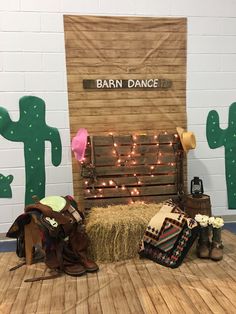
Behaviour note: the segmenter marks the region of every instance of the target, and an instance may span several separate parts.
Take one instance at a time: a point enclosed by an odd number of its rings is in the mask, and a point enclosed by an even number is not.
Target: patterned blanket
[[[193,219],[187,216],[171,199],[165,202],[160,210],[150,221],[142,239],[139,253],[141,257],[146,257],[162,265],[173,268],[179,267],[198,234],[199,227],[197,222]]]

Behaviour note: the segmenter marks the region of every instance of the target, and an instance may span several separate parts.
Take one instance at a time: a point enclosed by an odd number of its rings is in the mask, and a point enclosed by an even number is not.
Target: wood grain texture
[[[182,171],[183,167],[183,151],[177,134],[170,134],[165,132],[157,135],[139,135],[135,136],[125,135],[91,136],[89,137],[84,161],[83,161],[81,174],[84,179],[82,188],[83,192],[85,209],[102,205],[121,204],[126,204],[138,201],[153,201],[159,199],[166,199],[182,193],[183,183]],[[79,186],[75,185],[75,188]]]
[[[145,133],[155,130],[159,132],[165,130],[173,132],[177,126],[186,127],[186,68],[187,20],[183,18],[116,17],[98,16],[75,16],[65,15],[64,21],[66,57],[71,137],[75,135],[79,128],[87,128],[90,135],[108,134],[110,131],[118,134]],[[151,79],[155,78],[171,80],[173,85],[167,90],[90,90],[83,89],[83,80],[94,80],[99,79]],[[78,165],[73,161],[74,196],[80,201],[81,195],[78,182],[80,185]]]
[[[42,276],[46,271],[45,263],[40,263],[22,267],[12,272],[7,271],[19,262],[15,253],[0,253],[1,268],[0,273],[1,277],[0,288],[0,313],[86,313],[90,314],[99,313],[105,313],[109,314],[124,313],[154,314],[159,313],[235,313],[236,303],[236,235],[223,229],[222,236],[224,247],[224,259],[218,263],[209,259],[205,260],[197,258],[195,245],[191,249],[180,267],[175,269],[166,268],[147,259],[135,259],[113,263],[100,263],[100,272],[79,277],[72,277],[65,275],[59,278],[31,283],[24,283],[25,278]]]

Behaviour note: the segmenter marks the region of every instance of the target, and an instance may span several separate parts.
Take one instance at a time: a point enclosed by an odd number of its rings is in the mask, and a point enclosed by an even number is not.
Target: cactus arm
[[[62,147],[60,135],[58,130],[55,128],[47,126],[45,137],[45,140],[50,142],[51,144],[51,159],[52,163],[54,166],[58,166],[61,162],[62,156]]]
[[[16,122],[12,121],[8,112],[5,108],[1,107],[0,108],[0,135],[1,135],[8,140],[13,141],[22,141],[22,135],[20,131],[21,127],[20,125],[19,127],[19,122]]]
[[[226,134],[227,130],[222,130],[219,125],[219,116],[217,112],[218,111],[213,110],[208,113],[206,129],[206,134],[208,143],[210,148],[216,148],[220,147],[225,144],[226,140]]]

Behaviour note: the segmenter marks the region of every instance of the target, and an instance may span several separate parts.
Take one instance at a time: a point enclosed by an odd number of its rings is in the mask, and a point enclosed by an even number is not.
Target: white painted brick
[[[64,43],[64,33],[53,33],[21,32],[2,32],[0,35],[0,51],[18,51],[23,52],[21,51],[38,52],[65,52]]]
[[[25,74],[25,86],[26,90],[33,91],[65,91],[66,87],[65,74],[60,72],[39,72],[37,73],[29,72]]]
[[[56,53],[51,53],[49,54],[44,54],[43,57],[43,70],[46,71],[66,71],[66,69],[65,54],[63,53],[54,54]]]
[[[223,19],[212,17],[214,18],[204,17],[192,17],[188,18],[188,34],[191,35],[218,35],[220,34],[221,24],[221,20]]]
[[[196,148],[193,150],[191,150],[191,156],[192,157],[188,156],[193,159],[193,158],[198,159],[206,158],[207,153],[210,151],[210,157],[213,158],[222,158],[222,150],[216,149],[210,149],[210,148],[207,142],[207,140],[205,137],[205,141],[196,141]]]
[[[2,30],[5,31],[28,31],[32,32],[36,31],[40,31],[40,15],[39,13],[35,13],[29,12],[31,13],[19,12],[6,12],[2,17]]]
[[[222,72],[226,71],[230,72],[231,71],[236,72],[236,54],[229,54],[227,55],[221,55],[221,70]]]
[[[187,130],[192,131],[195,135],[197,143],[197,149],[199,145],[198,142],[205,142],[207,141],[206,134],[206,120],[201,124],[188,124]],[[226,124],[220,123],[221,128],[223,129],[227,128],[228,124]],[[207,152],[205,152],[205,156],[207,156]],[[190,155],[192,151],[190,151],[189,153]],[[193,152],[193,157],[194,155],[194,150]]]
[[[6,233],[8,231],[12,224],[12,223],[13,222],[9,223],[0,224],[0,233]]]
[[[22,34],[21,34],[14,32],[0,32],[0,51],[21,51],[22,45]]]
[[[222,18],[221,21],[221,25],[220,29],[219,34],[226,35],[236,35],[236,16],[233,18]]]
[[[220,90],[231,89],[235,89],[236,76],[236,72],[227,72],[229,73],[219,72],[211,73],[207,72],[203,73],[204,72],[192,72],[190,78],[189,76],[188,85],[188,89],[193,90],[199,89],[202,90],[202,89],[207,90]]]
[[[210,159],[211,157],[209,154],[208,159],[204,159],[200,160],[194,159],[188,160],[188,175],[191,177],[198,175],[198,176],[209,175],[224,175],[225,173],[225,165],[224,158],[218,158]],[[220,149],[223,151],[223,147],[217,149]]]
[[[71,143],[70,136],[70,130],[68,129],[60,129],[60,134],[63,148],[64,147],[69,147],[69,152],[70,150],[71,145],[70,141]],[[71,164],[71,157],[69,158],[68,156],[68,160]],[[69,153],[69,156],[71,156],[71,153]]]
[[[230,210],[226,207],[225,206],[223,207],[218,207],[216,203],[216,207],[215,205],[213,209],[212,207],[212,215],[217,216],[224,217],[228,217],[226,216],[231,215],[235,216],[235,208],[234,210]]]
[[[20,8],[20,0],[6,0],[8,1],[3,0],[1,1],[0,2],[0,11],[18,11]]]
[[[0,92],[0,106],[7,108],[8,110],[12,110],[16,111],[19,110],[19,99],[24,96],[25,96],[25,92],[24,91],[18,92],[11,91],[9,92]]]
[[[12,210],[13,220],[14,220],[20,215],[23,213],[24,213],[24,207],[25,207],[23,203],[19,204],[15,204],[17,205],[12,206]]]
[[[188,38],[188,53],[218,53],[222,52],[221,41],[220,43],[221,39],[220,36],[201,36],[189,35]]]
[[[141,15],[145,15],[154,16],[152,15],[159,16],[169,16],[171,12],[170,9],[170,0],[163,1],[149,0],[147,1],[131,1],[130,4],[134,5],[136,15],[137,14]],[[133,9],[130,5],[132,13]],[[117,2],[118,5],[121,2]],[[124,3],[124,7],[126,6]]]
[[[228,209],[227,192],[225,191],[210,191],[211,201],[212,208],[216,207],[225,207],[223,208]]]
[[[71,183],[72,181],[72,171],[71,166],[64,166],[62,167],[50,167],[46,168],[47,178],[47,184],[51,184],[55,183],[59,184],[60,183]]]
[[[39,0],[41,1],[35,0],[21,0],[21,10],[24,11],[33,11],[58,12],[61,10],[61,0]]]
[[[62,92],[58,91],[60,92],[37,92],[37,96],[41,98],[45,101],[46,106],[46,110],[49,111],[55,110],[56,111],[68,111],[68,97],[67,92]]]
[[[3,55],[4,54],[0,53],[0,71],[2,71],[3,67]]]
[[[55,184],[47,184],[46,189],[46,193],[44,193],[48,196],[53,195],[61,195],[63,196],[70,195],[72,190],[70,184],[57,184],[53,183]]]
[[[69,127],[69,115],[62,111],[51,111],[47,112],[47,118],[46,120],[48,125],[56,125],[56,127],[62,129],[60,128],[64,128],[68,129]],[[56,121],[56,124],[55,123]]]
[[[95,13],[99,14],[100,12],[103,13],[107,13],[103,10],[107,7],[111,8],[110,7],[112,0],[108,2],[105,3],[105,7],[104,4],[101,0],[101,6],[99,9],[99,0],[82,1],[66,0],[62,0],[62,12],[70,12],[75,14],[86,13]],[[119,5],[122,6],[122,5],[123,4]],[[116,10],[115,13],[117,13]]]
[[[201,176],[201,178],[203,181],[203,183],[204,191],[208,191],[221,190],[225,189],[225,177],[222,175],[215,175],[207,176],[209,175],[205,175]],[[188,177],[189,184],[193,178],[194,177]],[[190,188],[190,184],[189,185],[189,190]]]
[[[64,34],[60,33],[25,33],[24,36],[24,41],[23,41],[21,46],[23,51],[29,51],[56,52],[64,52]]]
[[[1,150],[1,164],[4,164],[4,167],[5,169],[11,167],[20,167],[24,166],[24,158],[23,149],[21,150],[12,149],[10,150]]]
[[[12,198],[0,198],[0,208],[2,208],[2,205],[7,205],[23,203],[24,202],[25,188],[22,186],[12,186]]]
[[[227,1],[223,3],[221,1],[209,0],[202,1],[188,0],[172,0],[171,13],[172,15],[189,16],[207,16],[209,17],[214,16],[218,17],[219,16],[233,16],[235,15],[236,7],[235,8],[236,3],[235,2],[230,0],[230,5],[227,5]]]
[[[51,143],[47,142],[45,142],[45,146],[47,147],[45,150],[45,164],[47,167],[53,165],[52,162],[52,156],[51,147]],[[62,152],[62,160],[60,166],[65,166],[71,164],[71,162],[69,162],[69,160],[68,147],[67,149],[63,147]]]
[[[13,90],[16,91],[20,91],[24,90],[24,74],[15,72],[13,73],[6,73],[0,72],[0,82],[1,90],[4,91],[9,91]]]
[[[61,14],[49,13],[43,13],[45,14],[41,14],[41,31],[44,32],[64,32],[63,15]]]
[[[5,53],[3,59],[3,65],[4,71],[41,71],[42,69],[42,54],[38,53],[21,53],[18,52],[14,53]]]
[[[210,91],[206,90],[187,90],[187,100],[188,108],[197,107],[206,107],[214,109],[217,107],[224,106],[222,107],[227,107],[232,103],[236,100],[235,99],[236,89],[232,90],[214,90]]]
[[[25,171],[24,167],[20,168],[12,168],[14,167],[3,169],[1,166],[0,171],[0,173],[4,174],[6,176],[11,174],[14,177],[11,185],[14,186],[24,186],[25,182]],[[9,153],[10,155],[10,152]]]
[[[13,212],[11,206],[12,205],[6,205],[5,207],[4,205],[4,210],[1,210],[0,220],[0,224],[6,223],[7,222],[11,222],[13,219]]]
[[[190,113],[188,115],[188,123],[192,125],[196,124],[200,124],[204,125],[206,122],[208,114],[212,109],[208,108],[192,108]],[[228,108],[224,107],[220,107],[213,110],[216,110],[218,112],[220,120],[220,126],[222,126],[222,124],[226,124],[228,121]]]
[[[187,61],[187,71],[190,72],[211,72],[209,71],[215,72],[220,70],[220,55],[212,54],[188,54]]]

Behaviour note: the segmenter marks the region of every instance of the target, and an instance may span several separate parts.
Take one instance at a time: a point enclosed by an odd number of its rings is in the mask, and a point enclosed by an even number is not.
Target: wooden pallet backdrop
[[[127,135],[111,136],[91,136],[87,147],[85,160],[82,166],[82,171],[84,192],[85,208],[100,206],[123,204],[128,204],[137,201],[154,202],[158,202],[175,196],[183,191],[183,151],[177,134],[172,134],[164,133],[157,135],[147,135],[133,136]]]
[[[65,41],[70,120],[71,136],[72,138],[81,127],[87,128],[90,135],[103,135],[112,132],[116,134],[153,134],[153,129],[158,133],[163,131],[174,132],[176,126],[186,127],[186,18],[115,17],[95,16],[69,16],[64,16]],[[152,89],[147,90],[143,89],[125,89],[107,90],[83,89],[83,80],[93,80],[98,79],[151,79],[155,78],[171,80],[172,84],[170,88],[164,90]],[[80,190],[78,185],[80,169],[73,158],[74,195],[77,199],[80,195]]]

